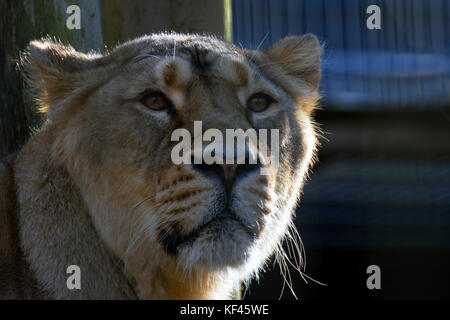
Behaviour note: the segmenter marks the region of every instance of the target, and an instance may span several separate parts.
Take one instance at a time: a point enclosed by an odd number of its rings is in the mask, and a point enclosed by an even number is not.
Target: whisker
[[[255,53],[256,55],[256,51],[258,51],[268,36],[269,34],[269,33],[268,31],[261,41],[257,46],[254,51],[252,55],[251,60],[255,59],[254,58]]]
[[[147,197],[140,201],[132,207],[132,210],[134,210],[142,204],[147,201],[153,198],[158,194],[156,193],[154,194],[153,194]]]
[[[302,262],[300,268],[296,267],[293,265],[288,257],[286,257],[288,262],[299,272],[303,280],[304,280],[307,285],[308,281],[304,278],[306,278],[318,284],[323,286],[327,286],[327,284],[321,282],[307,275],[304,270],[305,270],[306,266],[306,251],[300,236],[298,233],[298,231],[293,224],[292,222],[289,227],[289,231],[294,234],[294,238],[290,238],[291,242],[294,241],[294,245],[297,241],[300,242],[296,244],[296,250]]]
[[[279,300],[283,296],[285,288],[288,287],[295,299],[299,299],[298,298],[293,287],[292,278],[290,271],[291,267],[299,273],[305,283],[308,284],[308,279],[320,285],[324,286],[328,285],[309,276],[305,273],[306,263],[306,254],[303,242],[292,220],[288,225],[287,231],[282,241],[277,244],[275,250],[275,256],[274,263],[278,264],[283,281],[283,285],[280,293]],[[286,253],[285,247],[287,251]]]
[[[173,56],[173,60],[175,60],[176,54],[176,44],[177,44],[175,39],[174,38],[174,43]]]
[[[145,232],[149,227],[150,226],[146,226],[145,230],[141,230],[143,229],[141,226],[141,228],[136,234],[134,237],[131,237],[131,223],[130,226],[130,239],[132,239],[129,244],[126,250],[125,251],[125,255],[126,255],[133,250],[140,239],[144,237],[145,233]],[[161,206],[161,204],[154,204],[156,205],[152,206],[145,211],[145,213],[146,213],[157,208]],[[139,218],[138,218],[134,221],[133,228],[135,227],[138,222]]]
[[[132,63],[136,63],[141,61],[145,59],[146,58],[155,58],[159,60],[163,59],[162,58],[162,57],[154,55],[148,54],[143,54],[141,55],[136,56],[132,59]]]

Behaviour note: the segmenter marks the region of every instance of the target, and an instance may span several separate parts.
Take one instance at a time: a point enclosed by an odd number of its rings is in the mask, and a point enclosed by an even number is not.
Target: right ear
[[[44,38],[30,42],[28,50],[21,54],[20,63],[25,73],[26,80],[31,88],[35,93],[39,104],[41,112],[47,112],[49,107],[61,101],[69,95],[73,91],[83,85],[83,73],[88,70],[100,65],[103,56],[98,54],[86,54],[78,52],[71,46],[66,46],[61,43],[48,38]]]
[[[280,66],[286,73],[294,79],[306,82],[309,86],[315,90],[318,90],[321,73],[321,58],[322,48],[316,36],[310,34],[306,34],[302,36],[293,36],[285,37],[264,50],[264,52],[269,59]]]

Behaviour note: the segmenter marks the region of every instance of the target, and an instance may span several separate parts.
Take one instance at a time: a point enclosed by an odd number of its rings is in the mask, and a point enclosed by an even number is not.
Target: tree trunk
[[[22,1],[18,1],[0,0],[0,11],[3,17],[0,21],[0,157],[12,152],[25,142],[29,134],[29,127],[39,122],[39,118],[26,103],[26,99],[24,99],[22,81],[19,74],[16,69],[16,58],[19,50],[25,48],[27,40],[23,30],[26,29],[24,20],[25,12]]]

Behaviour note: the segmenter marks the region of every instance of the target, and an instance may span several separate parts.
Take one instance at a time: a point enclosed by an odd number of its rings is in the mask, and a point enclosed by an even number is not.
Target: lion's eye
[[[170,104],[168,100],[165,96],[165,95],[159,92],[154,92],[144,96],[141,101],[145,106],[151,109],[159,111],[164,110],[169,108]]]
[[[271,97],[264,93],[256,93],[251,96],[247,101],[247,108],[254,112],[261,112],[267,109],[271,104],[274,100]]]

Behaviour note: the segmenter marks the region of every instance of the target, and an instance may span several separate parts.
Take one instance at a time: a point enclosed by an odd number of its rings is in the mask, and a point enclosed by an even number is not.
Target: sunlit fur
[[[285,38],[263,51],[244,50],[211,37],[175,34],[158,34],[139,38],[121,45],[106,54],[83,54],[49,39],[32,42],[21,62],[42,111],[46,113],[48,121],[28,142],[15,161],[15,174],[18,196],[21,245],[38,281],[51,296],[63,298],[100,298],[118,291],[124,296],[148,299],[213,299],[230,298],[237,285],[258,275],[274,252],[286,270],[281,244],[284,238],[294,240],[293,251],[300,252],[301,248],[291,219],[316,150],[316,134],[311,117],[319,96],[317,91],[320,77],[320,45],[313,35]],[[241,222],[229,219],[213,223],[200,232],[193,242],[183,245],[172,255],[163,247],[161,238],[189,234],[218,215],[224,206],[225,190],[219,178],[199,172],[190,165],[174,165],[170,157],[175,142],[170,141],[172,131],[182,127],[192,132],[194,120],[202,121],[203,129],[280,129],[280,164],[278,170],[268,167],[270,173],[264,176],[257,170],[237,180],[232,187],[230,207]],[[150,90],[161,91],[173,102],[173,113],[148,109],[140,100],[143,93]],[[65,264],[79,264],[84,276],[83,289],[78,292],[69,292],[65,287]],[[246,98],[261,90],[277,100],[265,112],[251,113],[246,108]],[[73,220],[82,211],[91,220],[98,237],[85,225],[89,220]],[[89,275],[88,270],[95,270],[103,275]],[[120,290],[125,281],[130,288]]]

